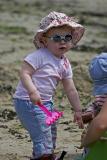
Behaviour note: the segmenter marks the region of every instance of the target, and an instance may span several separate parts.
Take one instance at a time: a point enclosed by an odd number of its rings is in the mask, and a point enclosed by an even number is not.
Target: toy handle
[[[47,115],[48,116],[52,116],[52,113],[42,104],[38,103],[38,105],[42,111],[44,111]]]
[[[62,112],[56,111],[51,112],[42,104],[39,103],[37,104],[43,112],[47,115],[46,119],[46,123],[47,125],[51,125],[52,124],[60,118],[63,114]]]

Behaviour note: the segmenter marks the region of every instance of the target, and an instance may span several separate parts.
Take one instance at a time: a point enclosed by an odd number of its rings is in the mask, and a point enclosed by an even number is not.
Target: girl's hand
[[[81,111],[77,111],[79,112],[75,112],[74,115],[74,122],[78,122],[77,123],[79,127],[79,128],[83,129],[84,127],[84,125],[82,119],[82,115]]]
[[[31,92],[29,95],[30,99],[33,104],[39,104],[37,103],[41,104],[42,103],[40,95],[38,91],[34,92]]]

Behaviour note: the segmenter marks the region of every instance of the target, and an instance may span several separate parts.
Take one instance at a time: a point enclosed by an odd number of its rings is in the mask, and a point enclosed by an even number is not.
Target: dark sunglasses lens
[[[56,42],[60,42],[61,41],[61,37],[57,35],[56,34],[53,38],[54,41]]]
[[[66,35],[65,38],[65,42],[70,42],[68,41],[72,40],[72,36],[70,35]]]

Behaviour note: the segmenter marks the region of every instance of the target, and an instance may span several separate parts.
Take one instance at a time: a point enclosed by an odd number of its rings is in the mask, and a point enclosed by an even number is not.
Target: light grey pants
[[[28,131],[30,135],[31,139],[33,143],[33,152],[36,158],[40,157],[45,154],[51,154],[55,148],[56,144],[56,138],[57,134],[56,123],[50,126],[47,126],[45,122],[46,114],[37,106],[36,106],[30,102],[32,101],[27,100],[15,99],[14,98],[14,103],[16,112],[18,117],[22,124]],[[44,104],[51,112],[53,109],[53,104],[50,100],[49,102],[45,102]]]

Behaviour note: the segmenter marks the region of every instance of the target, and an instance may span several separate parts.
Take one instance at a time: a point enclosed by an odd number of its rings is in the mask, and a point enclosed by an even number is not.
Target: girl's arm
[[[24,64],[23,62],[22,67],[20,73],[20,77],[22,82],[24,86],[27,90],[30,98],[33,103],[37,103],[41,102],[41,99],[38,91],[36,87],[33,83],[32,78],[32,76],[35,71],[31,65],[24,61]]]
[[[65,79],[62,81],[64,88],[64,89],[66,93],[70,103],[73,107],[74,111],[77,112],[81,111],[81,106],[78,93],[75,87],[74,83],[72,79]]]
[[[82,116],[81,115],[81,106],[79,96],[74,84],[73,80],[70,78],[69,79],[65,79],[61,82],[63,83],[64,89],[66,93],[70,103],[72,105],[75,112],[74,117],[74,121],[78,121],[77,122],[80,128],[83,128]]]
[[[82,145],[82,147],[84,146],[88,146],[92,143],[98,140],[107,129],[107,99],[103,106],[101,110],[98,115],[94,118],[90,124],[87,132],[86,135],[82,141],[81,147]]]

